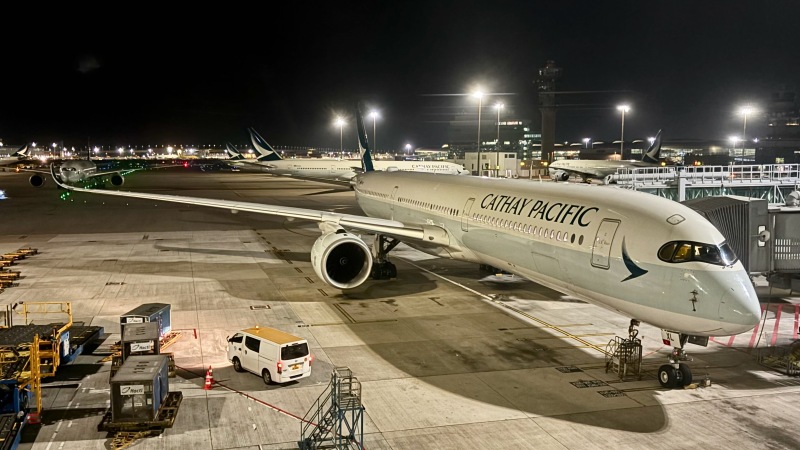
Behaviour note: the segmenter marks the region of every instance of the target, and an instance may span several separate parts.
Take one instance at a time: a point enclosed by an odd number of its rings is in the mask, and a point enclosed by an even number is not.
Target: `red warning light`
[[[189,164],[188,166],[188,162],[184,162],[183,166],[186,168],[188,168]]]

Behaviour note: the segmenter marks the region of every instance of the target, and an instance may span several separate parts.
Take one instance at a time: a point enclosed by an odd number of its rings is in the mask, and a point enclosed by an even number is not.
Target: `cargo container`
[[[160,407],[169,392],[168,373],[168,357],[164,355],[133,355],[128,357],[120,368],[110,381],[111,389],[111,422],[115,423],[155,421]]]
[[[170,333],[171,329],[171,313],[170,311],[171,305],[160,303],[147,303],[137,307],[127,313],[120,316],[121,327],[123,324],[153,322],[158,323],[159,335],[160,339]]]
[[[122,360],[125,361],[130,355],[156,355],[160,354],[160,340],[158,323],[154,322],[146,322],[142,323],[130,323],[122,325],[122,336],[121,340],[122,354]]]

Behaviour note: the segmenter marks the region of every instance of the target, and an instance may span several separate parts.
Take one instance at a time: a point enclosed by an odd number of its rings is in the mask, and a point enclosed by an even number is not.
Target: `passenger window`
[[[260,340],[259,340],[249,336],[245,337],[245,347],[250,350],[255,352],[259,352],[260,350]]]
[[[243,339],[243,335],[238,333],[229,339],[229,342],[234,343],[241,343]]]

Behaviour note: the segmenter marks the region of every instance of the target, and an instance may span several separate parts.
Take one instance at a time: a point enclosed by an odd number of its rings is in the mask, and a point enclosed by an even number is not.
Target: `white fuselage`
[[[445,229],[451,241],[446,245],[429,245],[406,241],[408,245],[430,254],[490,265],[519,275],[546,286],[664,329],[698,336],[718,336],[738,334],[752,329],[760,318],[760,307],[750,279],[740,262],[727,267],[696,261],[677,263],[660,260],[659,251],[666,242],[679,241],[721,245],[725,239],[712,224],[687,206],[649,194],[603,186],[533,183],[526,180],[500,180],[488,178],[444,176],[415,173],[372,173],[359,174],[354,183],[358,203],[367,215],[403,222],[407,226],[435,226]]]
[[[361,169],[361,160],[293,159],[281,160],[264,162],[255,162],[245,161],[244,164],[256,164],[261,166],[263,171],[275,175],[342,180],[351,180]],[[377,160],[372,162],[376,171],[408,171],[444,174],[468,174],[462,165],[450,162],[434,161],[395,161]]]
[[[84,160],[68,160],[61,163],[58,168],[58,173],[63,180],[70,184],[74,184],[91,178],[97,171],[97,167],[92,161]]]
[[[548,171],[549,175],[555,179],[557,172],[566,172],[572,174],[577,174],[584,178],[591,178],[602,179],[609,175],[617,173],[618,169],[649,167],[661,167],[661,165],[637,161],[594,160],[561,160],[552,162],[549,166]]]

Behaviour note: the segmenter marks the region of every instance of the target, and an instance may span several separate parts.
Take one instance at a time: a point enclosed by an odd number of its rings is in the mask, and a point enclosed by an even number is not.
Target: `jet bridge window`
[[[658,252],[659,259],[666,262],[675,263],[681,263],[691,261],[697,261],[722,266],[729,266],[734,264],[738,259],[728,243],[724,243],[719,246],[694,242],[674,241],[663,245]]]

